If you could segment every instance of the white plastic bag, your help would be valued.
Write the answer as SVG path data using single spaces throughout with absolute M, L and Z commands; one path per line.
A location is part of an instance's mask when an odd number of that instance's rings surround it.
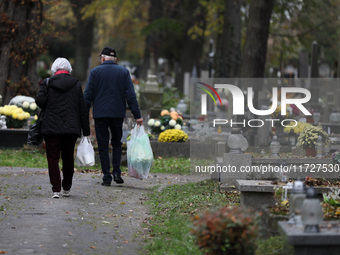
M 76 156 L 76 163 L 78 167 L 83 166 L 93 166 L 95 163 L 95 155 L 92 144 L 91 143 L 89 137 L 82 137 L 82 138 L 79 145 L 78 146 Z
M 137 124 L 132 131 L 130 140 L 127 143 L 127 153 L 128 171 L 130 176 L 135 177 L 139 179 L 147 178 L 149 174 L 153 161 L 153 154 L 148 135 L 145 132 L 143 126 L 137 127 Z

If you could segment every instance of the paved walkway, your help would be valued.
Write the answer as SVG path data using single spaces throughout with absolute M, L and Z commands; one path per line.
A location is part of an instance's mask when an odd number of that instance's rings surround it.
M 149 216 L 146 206 L 144 205 L 146 193 L 154 186 L 160 185 L 159 190 L 167 185 L 198 181 L 209 176 L 189 176 L 158 174 L 153 174 L 148 179 L 140 180 L 126 176 L 122 178 L 126 181 L 123 185 L 118 185 L 113 182 L 111 187 L 100 186 L 102 174 L 80 173 L 75 174 L 70 197 L 62 197 L 58 199 L 53 199 L 47 169 L 22 168 L 0 167 L 0 255 L 2 251 L 9 255 L 30 254 L 62 255 L 105 254 L 143 254 L 142 245 L 148 230 L 141 227 L 142 222 Z

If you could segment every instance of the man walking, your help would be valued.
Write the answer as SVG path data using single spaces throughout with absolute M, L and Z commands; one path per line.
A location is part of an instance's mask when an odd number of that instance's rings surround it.
M 103 174 L 104 174 L 102 186 L 110 186 L 112 181 L 112 177 L 110 173 L 109 144 L 109 128 L 112 136 L 111 140 L 112 150 L 113 179 L 117 183 L 125 183 L 121 177 L 121 171 L 120 166 L 122 150 L 121 146 L 122 130 L 122 126 L 126 113 L 126 101 L 136 121 L 137 125 L 142 125 L 143 123 L 132 81 L 129 72 L 125 67 L 119 66 L 116 62 L 116 52 L 114 48 L 110 47 L 105 47 L 99 56 L 101 63 L 100 65 L 91 70 L 84 94 L 88 110 L 93 102 L 93 118 L 95 122 L 95 128 Z

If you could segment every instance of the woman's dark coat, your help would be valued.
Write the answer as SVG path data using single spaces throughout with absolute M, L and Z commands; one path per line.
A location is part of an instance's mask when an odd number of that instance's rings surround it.
M 59 74 L 51 77 L 48 82 L 48 90 L 47 88 L 46 79 L 42 82 L 38 93 L 35 100 L 38 106 L 45 110 L 43 114 L 41 132 L 43 134 L 77 134 L 80 138 L 82 130 L 84 136 L 90 135 L 89 120 L 89 113 L 85 101 L 81 85 L 78 79 L 69 74 Z

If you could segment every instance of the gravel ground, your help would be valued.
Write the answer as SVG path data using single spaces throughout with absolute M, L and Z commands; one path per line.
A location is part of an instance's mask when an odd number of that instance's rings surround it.
M 147 208 L 144 204 L 146 195 L 152 187 L 159 185 L 158 191 L 168 185 L 196 182 L 210 176 L 185 176 L 170 174 L 151 174 L 149 179 L 140 180 L 127 176 L 123 176 L 125 183 L 121 185 L 112 182 L 112 186 L 108 187 L 101 186 L 102 174 L 82 173 L 75 173 L 70 197 L 62 197 L 58 199 L 53 199 L 47 169 L 0 167 L 0 254 L 16 255 L 23 254 L 69 255 L 88 254 L 143 254 L 144 239 L 149 230 L 142 228 L 141 224 L 149 216 Z

